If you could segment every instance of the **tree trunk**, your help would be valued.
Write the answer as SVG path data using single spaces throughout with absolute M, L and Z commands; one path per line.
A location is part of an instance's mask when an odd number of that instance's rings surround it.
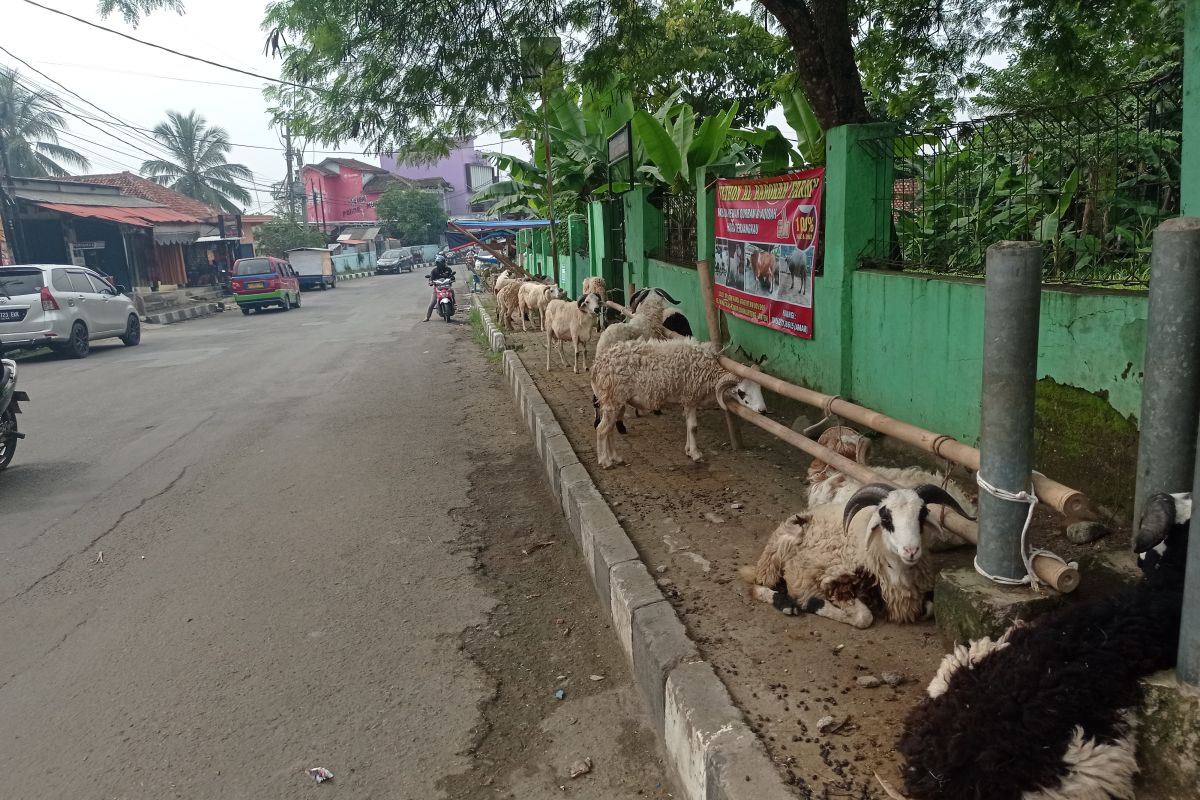
M 825 130 L 845 124 L 869 121 L 859 72 L 854 58 L 847 0 L 762 0 L 762 5 L 780 22 L 791 44 L 798 70 L 798 78 L 818 120 Z

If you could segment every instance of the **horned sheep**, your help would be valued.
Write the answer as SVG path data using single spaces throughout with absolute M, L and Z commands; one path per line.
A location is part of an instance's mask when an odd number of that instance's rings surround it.
M 602 297 L 590 293 L 584 295 L 577 301 L 562 299 L 551 299 L 546 307 L 544 315 L 547 355 L 546 370 L 551 370 L 551 351 L 553 343 L 557 340 L 560 361 L 565 368 L 565 358 L 563 352 L 563 342 L 572 341 L 574 348 L 573 372 L 578 373 L 580 349 L 581 344 L 583 348 L 583 369 L 587 371 L 587 347 L 595 330 L 595 317 L 601 314 L 604 307 Z
M 596 356 L 591 381 L 597 404 L 597 455 L 600 465 L 605 468 L 624 462 L 616 452 L 614 430 L 621 419 L 628 404 L 641 411 L 656 411 L 669 403 L 683 406 L 686 423 L 686 454 L 694 461 L 702 461 L 703 455 L 696 443 L 697 415 L 699 407 L 715 402 L 724 407 L 727 395 L 758 413 L 766 410 L 760 386 L 750 380 L 742 380 L 722 367 L 716 347 L 687 338 L 664 341 L 634 341 L 615 344 Z
M 1134 800 L 1134 778 L 1138 770 L 1136 747 L 1142 676 L 1174 666 L 1179 642 L 1192 496 L 1158 494 L 1149 498 L 1134 543 L 1143 575 L 1139 583 L 1101 599 L 1071 606 L 1010 629 L 996 641 L 987 638 L 960 646 L 946 656 L 927 690 L 928 696 L 910 712 L 897 748 L 906 761 L 904 777 L 906 795 L 917 800 Z
M 772 533 L 755 567 L 744 568 L 740 574 L 750 585 L 753 598 L 772 603 L 785 614 L 813 613 L 860 628 L 869 627 L 876 618 L 909 624 L 929 615 L 935 572 L 923 540 L 923 530 L 938 523 L 928 517 L 928 504 L 942 504 L 963 513 L 953 497 L 936 485 L 924 485 L 911 489 L 894 489 L 880 483 L 864 486 L 846 503 L 827 503 L 789 517 Z
M 654 288 L 646 288 L 635 293 L 630 301 L 630 309 L 634 314 L 628 320 L 608 326 L 601 335 L 596 347 L 597 356 L 616 343 L 641 340 L 662 340 L 670 337 L 663 323 L 668 302 L 677 303 L 665 290 Z

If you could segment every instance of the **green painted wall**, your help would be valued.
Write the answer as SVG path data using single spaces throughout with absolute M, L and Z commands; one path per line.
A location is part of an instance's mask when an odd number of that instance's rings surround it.
M 663 288 L 681 303 L 676 308 L 687 317 L 696 338 L 708 341 L 705 313 L 696 272 L 693 268 L 682 267 L 650 258 L 647 269 L 649 280 L 646 285 Z

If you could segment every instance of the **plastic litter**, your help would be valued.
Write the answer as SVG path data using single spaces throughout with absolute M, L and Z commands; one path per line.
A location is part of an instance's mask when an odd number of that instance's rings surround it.
M 329 769 L 322 767 L 315 767 L 307 770 L 308 773 L 317 784 L 333 780 L 334 775 Z
M 561 689 L 556 690 L 554 695 L 556 699 L 561 701 L 565 699 L 565 690 Z

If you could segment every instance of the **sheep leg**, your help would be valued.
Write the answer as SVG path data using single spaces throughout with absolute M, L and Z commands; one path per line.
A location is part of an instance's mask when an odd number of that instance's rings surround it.
M 685 408 L 686 440 L 685 453 L 695 462 L 699 462 L 703 460 L 703 454 L 698 447 L 696 441 L 696 432 L 698 428 L 697 413 L 697 408 L 689 406 Z
M 565 356 L 565 342 L 559 338 L 557 351 L 560 359 L 560 363 L 564 368 L 566 367 Z
M 582 342 L 582 351 L 583 369 L 585 372 L 588 370 L 587 351 L 588 343 L 586 340 Z
M 869 628 L 873 622 L 873 616 L 871 612 L 863 602 L 857 598 L 850 602 L 842 605 L 826 599 L 815 611 L 816 615 L 860 629 Z
M 572 333 L 573 351 L 573 363 L 572 365 L 573 373 L 578 374 L 579 354 L 579 337 L 573 327 Z
M 529 309 L 524 300 L 519 300 L 518 306 L 521 313 L 522 332 L 527 332 L 526 321 Z
M 546 370 L 548 373 L 551 369 L 551 359 L 552 337 L 552 332 L 547 329 L 545 342 L 546 348 Z
M 606 469 L 618 464 L 624 463 L 620 456 L 616 453 L 613 431 L 616 419 L 619 418 L 620 408 L 605 404 L 601 409 L 601 420 L 597 430 L 597 455 L 600 466 Z

